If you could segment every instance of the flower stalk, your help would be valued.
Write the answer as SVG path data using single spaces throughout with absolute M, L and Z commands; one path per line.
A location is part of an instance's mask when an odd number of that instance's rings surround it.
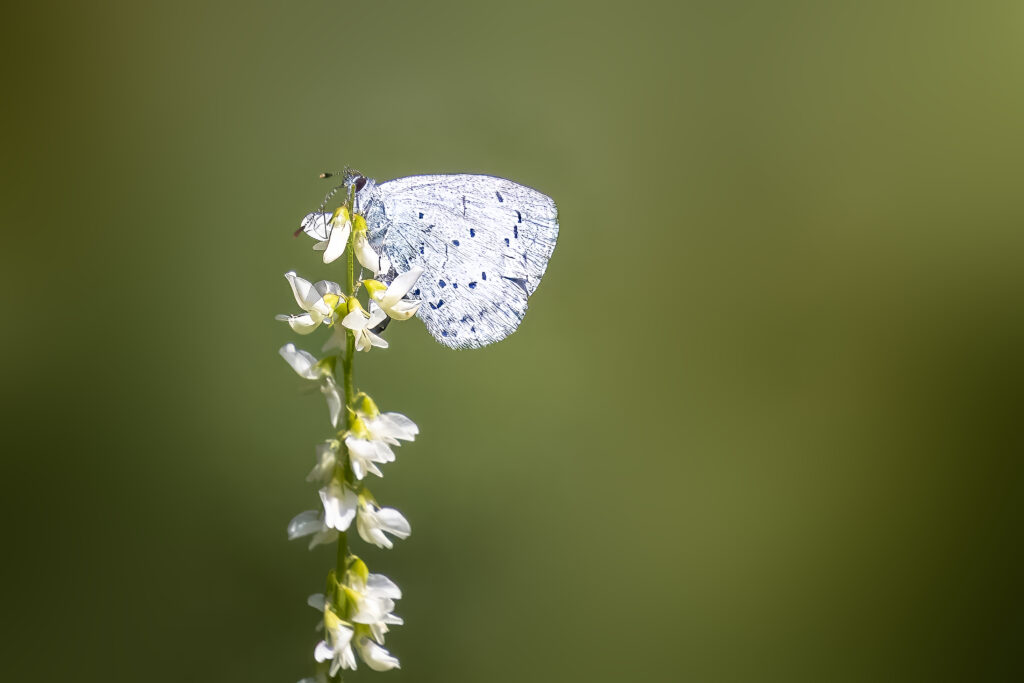
M 306 479 L 321 486 L 318 492 L 322 508 L 299 513 L 288 525 L 288 538 L 312 536 L 310 547 L 337 542 L 334 568 L 329 572 L 325 593 L 312 596 L 307 602 L 322 614 L 323 639 L 314 649 L 318 675 L 300 683 L 341 682 L 341 670 L 357 668 L 357 655 L 368 668 L 381 672 L 399 667 L 399 661 L 382 646 L 390 627 L 403 622 L 393 611 L 402 591 L 388 577 L 370 572 L 365 562 L 353 552 L 349 532 L 353 527 L 364 542 L 386 550 L 411 533 L 409 523 L 397 509 L 380 506 L 363 481 L 369 475 L 384 476 L 379 466 L 396 460 L 393 447 L 414 439 L 419 430 L 413 422 L 400 413 L 382 413 L 367 394 L 355 391 L 353 365 L 356 352 L 389 346 L 378 334 L 385 319 L 404 320 L 415 314 L 420 302 L 406 297 L 422 270 L 398 273 L 369 246 L 365 220 L 355 213 L 355 189 L 350 186 L 346 200 L 323 224 L 317 235 L 325 263 L 330 263 L 345 255 L 343 284 L 326 281 L 311 283 L 291 272 L 286 275 L 295 299 L 305 313 L 277 316 L 299 334 L 307 335 L 324 326 L 334 329 L 323 349 L 333 351 L 320 359 L 288 343 L 279 351 L 300 377 L 318 382 L 328 404 L 331 423 L 337 432 L 316 447 L 317 462 Z M 356 277 L 356 259 L 374 264 L 367 288 Z M 366 310 L 356 297 L 361 288 L 367 295 Z
M 342 384 L 344 392 L 344 422 L 345 432 L 350 429 L 352 417 L 351 410 L 354 392 L 353 365 L 355 349 L 355 334 L 353 330 L 345 328 L 345 353 L 342 359 Z M 347 485 L 351 484 L 348 447 L 342 439 L 340 450 L 340 456 L 337 461 L 335 476 Z M 339 533 L 336 563 L 336 576 L 342 576 L 346 568 L 349 554 L 347 531 Z M 346 270 L 345 291 L 346 297 L 351 298 L 354 293 L 354 249 L 350 242 L 346 250 Z M 354 211 L 354 188 L 350 188 L 345 208 L 351 215 Z M 340 683 L 341 677 L 337 677 Z

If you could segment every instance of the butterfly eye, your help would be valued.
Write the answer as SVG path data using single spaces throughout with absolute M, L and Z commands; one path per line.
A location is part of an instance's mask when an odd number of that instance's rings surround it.
M 354 181 L 354 185 L 357 192 L 361 191 L 367 182 L 366 178 L 362 176 L 358 176 Z

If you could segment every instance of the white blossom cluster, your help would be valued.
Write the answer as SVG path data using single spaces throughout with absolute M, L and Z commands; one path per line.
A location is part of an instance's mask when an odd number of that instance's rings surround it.
M 310 282 L 289 271 L 285 276 L 302 313 L 276 316 L 301 335 L 309 335 L 322 326 L 332 329 L 319 358 L 289 342 L 279 352 L 300 377 L 317 383 L 327 402 L 331 426 L 339 431 L 316 447 L 316 463 L 306 479 L 317 485 L 321 507 L 298 514 L 288 525 L 288 538 L 310 537 L 309 547 L 341 541 L 346 552 L 339 554 L 339 566 L 329 574 L 327 593 L 310 596 L 309 603 L 322 614 L 323 640 L 314 648 L 314 658 L 321 666 L 316 678 L 304 679 L 302 683 L 313 683 L 335 677 L 343 669 L 356 669 L 358 656 L 371 670 L 383 671 L 399 667 L 399 661 L 383 647 L 389 627 L 403 622 L 393 611 L 402 591 L 384 575 L 370 573 L 364 561 L 349 551 L 347 533 L 353 525 L 362 540 L 380 548 L 392 549 L 394 540 L 407 538 L 411 531 L 408 520 L 396 509 L 379 505 L 363 481 L 369 473 L 381 478 L 381 465 L 395 461 L 394 447 L 415 439 L 419 429 L 409 418 L 394 412 L 383 413 L 365 392 L 352 393 L 350 348 L 360 352 L 389 346 L 380 335 L 387 318 L 404 321 L 416 314 L 421 302 L 407 296 L 422 272 L 419 268 L 397 274 L 383 255 L 378 255 L 367 241 L 365 219 L 340 206 L 327 225 L 327 237 L 313 248 L 322 251 L 325 263 L 330 263 L 348 252 L 377 278 L 351 282 L 351 266 L 347 290 L 333 281 Z M 367 292 L 367 309 L 354 296 L 360 288 Z M 336 375 L 340 360 L 344 374 L 340 383 Z M 349 347 L 349 333 L 354 343 Z

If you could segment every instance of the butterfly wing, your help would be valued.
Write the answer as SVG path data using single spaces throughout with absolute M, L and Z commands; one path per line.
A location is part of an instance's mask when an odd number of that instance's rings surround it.
M 452 348 L 475 348 L 501 340 L 515 331 L 525 314 L 528 297 L 537 289 L 555 246 L 558 232 L 557 211 L 554 201 L 540 192 L 505 179 L 482 175 L 424 175 L 391 180 L 371 188 L 366 212 L 371 244 L 385 252 L 399 272 L 418 266 L 425 270 L 412 293 L 423 301 L 418 314 L 437 341 Z

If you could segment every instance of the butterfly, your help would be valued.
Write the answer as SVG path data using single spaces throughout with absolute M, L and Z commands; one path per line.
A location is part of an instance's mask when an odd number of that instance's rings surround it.
M 365 217 L 370 245 L 389 259 L 393 271 L 385 279 L 419 266 L 423 271 L 410 295 L 423 301 L 417 313 L 435 339 L 449 348 L 477 348 L 502 340 L 516 330 L 526 313 L 528 298 L 536 291 L 555 247 L 558 234 L 557 207 L 552 199 L 536 190 L 503 178 L 469 174 L 408 176 L 379 183 L 353 172 L 346 172 L 344 188 L 355 190 L 356 211 Z M 321 242 L 329 237 L 331 213 L 321 211 L 308 214 L 302 221 L 300 229 Z

